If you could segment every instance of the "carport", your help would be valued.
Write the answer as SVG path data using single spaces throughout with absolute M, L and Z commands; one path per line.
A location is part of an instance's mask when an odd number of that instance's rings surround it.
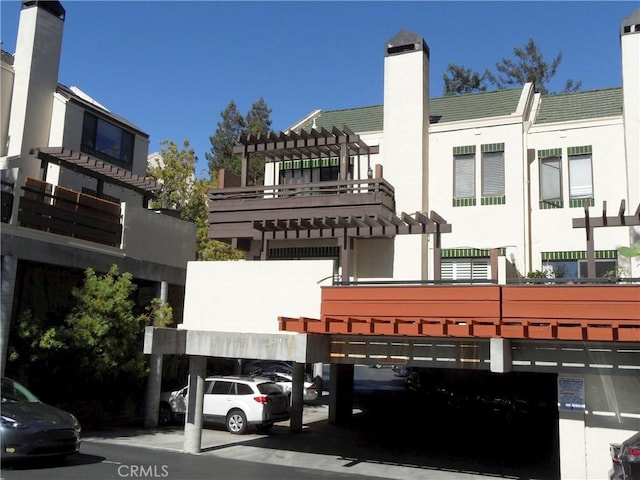
M 290 361 L 294 364 L 292 391 L 291 420 L 290 429 L 298 433 L 302 428 L 304 368 L 307 363 L 326 363 L 329 350 L 327 337 L 322 335 L 298 334 L 262 334 L 188 330 L 168 328 L 147 327 L 145 332 L 144 353 L 157 358 L 167 354 L 177 354 L 188 355 L 189 361 L 188 386 L 195 395 L 189 395 L 185 422 L 184 451 L 188 453 L 199 453 L 201 448 L 203 410 L 204 382 L 206 375 L 206 357 L 276 359 Z M 145 426 L 157 426 L 160 391 L 160 377 L 153 374 L 154 380 L 149 382 L 148 399 L 145 412 Z

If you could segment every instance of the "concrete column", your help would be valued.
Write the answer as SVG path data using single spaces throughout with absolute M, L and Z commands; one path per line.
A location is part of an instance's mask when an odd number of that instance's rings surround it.
M 147 381 L 147 389 L 145 409 L 144 428 L 154 428 L 158 426 L 159 408 L 161 388 L 163 357 L 161 354 L 151 354 L 149 360 L 149 375 Z
M 0 331 L 0 373 L 4 377 L 6 365 L 8 349 L 8 341 L 12 315 L 14 294 L 16 277 L 18 261 L 17 257 L 9 256 L 1 256 L 1 290 Z
M 559 454 L 560 460 L 560 478 L 565 479 L 572 479 L 591 478 L 587 476 L 587 462 L 585 416 L 583 411 L 559 411 L 559 438 L 560 450 Z
M 292 399 L 291 410 L 290 430 L 294 432 L 301 432 L 303 424 L 303 387 L 305 376 L 305 363 L 294 362 L 293 367 L 291 401 Z
M 151 354 L 149 360 L 149 375 L 147 381 L 147 386 L 144 423 L 145 428 L 154 428 L 158 426 L 159 406 L 161 389 L 163 365 L 163 356 L 160 354 Z M 160 299 L 162 304 L 166 304 L 168 297 L 168 282 L 163 280 L 160 284 Z
M 345 424 L 351 419 L 353 408 L 353 399 L 354 365 L 350 364 L 330 364 L 330 387 L 329 410 L 329 423 L 338 425 Z
M 204 382 L 206 374 L 206 357 L 200 356 L 190 356 L 189 363 L 189 376 L 188 387 L 189 385 L 187 408 L 185 423 L 184 438 L 184 446 L 183 448 L 185 453 L 200 453 L 201 449 L 201 443 L 203 419 Z
M 490 338 L 490 372 L 501 373 L 510 372 L 512 368 L 511 347 L 511 340 L 502 338 Z

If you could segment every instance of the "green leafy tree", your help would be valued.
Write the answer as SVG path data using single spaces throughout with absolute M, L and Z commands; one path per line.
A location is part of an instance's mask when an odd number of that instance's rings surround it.
M 142 406 L 147 368 L 143 352 L 144 327 L 148 325 L 169 326 L 173 320 L 171 307 L 155 299 L 143 310 L 135 304 L 136 286 L 130 273 L 120 274 L 114 264 L 106 274 L 98 274 L 91 268 L 85 270 L 82 282 L 69 289 L 71 301 L 64 318 L 56 322 L 36 314 L 29 308 L 22 311 L 13 329 L 13 343 L 10 358 L 11 375 L 19 379 L 26 379 L 39 388 L 38 394 L 46 401 L 52 402 L 77 414 L 85 426 L 97 426 L 115 415 L 132 414 Z
M 196 224 L 196 259 L 201 260 L 223 260 L 244 258 L 243 254 L 227 245 L 208 238 L 209 229 L 207 193 L 213 183 L 206 179 L 195 177 L 195 168 L 197 161 L 194 151 L 189 145 L 189 140 L 183 141 L 182 149 L 178 147 L 176 143 L 170 140 L 161 141 L 160 161 L 155 165 L 148 167 L 147 176 L 158 181 L 161 187 L 156 200 L 151 206 L 155 208 L 167 208 L 179 211 L 181 219 Z
M 55 348 L 73 351 L 77 358 L 76 368 L 82 371 L 91 372 L 96 381 L 113 381 L 120 375 L 128 375 L 136 379 L 145 375 L 146 371 L 142 349 L 143 332 L 147 318 L 143 315 L 135 316 L 133 295 L 137 288 L 130 273 L 119 274 L 117 266 L 113 265 L 105 275 L 97 275 L 91 267 L 85 271 L 85 279 L 83 285 L 72 290 L 75 303 L 71 313 L 67 316 L 63 326 L 50 328 L 48 332 L 61 343 Z
M 189 141 L 184 139 L 182 148 L 178 148 L 177 144 L 169 140 L 164 140 L 160 143 L 162 147 L 160 153 L 161 160 L 155 165 L 147 167 L 147 177 L 157 181 L 161 186 L 160 190 L 151 206 L 155 208 L 166 208 L 181 211 L 188 208 L 193 201 L 193 192 L 195 180 L 195 167 L 198 160 L 193 149 L 189 145 Z
M 209 261 L 239 260 L 245 259 L 245 253 L 234 248 L 231 245 L 221 241 L 213 240 L 209 240 L 206 244 L 203 251 L 201 252 L 202 260 Z
M 516 46 L 513 50 L 516 59 L 503 58 L 496 66 L 497 73 L 495 74 L 487 70 L 485 74 L 489 81 L 501 89 L 519 85 L 529 82 L 534 84 L 535 91 L 545 94 L 549 93 L 547 84 L 555 75 L 562 60 L 562 51 L 549 64 L 545 59 L 532 38 L 527 43 L 521 48 Z M 573 92 L 581 89 L 582 81 L 567 80 L 563 92 Z
M 218 122 L 215 134 L 209 137 L 211 145 L 210 152 L 205 152 L 205 157 L 208 163 L 210 178 L 217 178 L 217 172 L 222 169 L 237 174 L 241 173 L 240 155 L 233 155 L 233 148 L 236 144 L 241 133 L 245 131 L 246 127 L 246 123 L 243 117 L 238 111 L 237 107 L 233 99 L 221 114 L 221 120 Z
M 446 96 L 486 91 L 487 87 L 485 83 L 486 79 L 486 74 L 481 75 L 477 72 L 472 72 L 471 69 L 451 63 L 447 66 L 447 73 L 443 74 L 444 90 L 443 94 Z
M 246 133 L 253 135 L 265 135 L 271 132 L 271 122 L 270 115 L 272 110 L 269 108 L 261 96 L 252 106 L 245 119 L 246 129 Z M 252 185 L 264 185 L 264 161 L 262 156 L 254 155 L 250 155 L 248 163 L 247 182 Z

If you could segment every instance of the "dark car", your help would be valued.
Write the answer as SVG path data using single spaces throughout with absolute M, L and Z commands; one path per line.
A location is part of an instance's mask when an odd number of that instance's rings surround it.
M 293 371 L 293 364 L 290 362 L 275 360 L 248 360 L 243 362 L 242 369 L 242 373 L 245 375 L 255 375 L 261 372 L 274 372 L 292 375 Z
M 610 445 L 610 452 L 613 464 L 610 473 L 610 480 L 640 480 L 640 431 L 620 444 L 616 443 Z
M 60 459 L 79 451 L 81 426 L 76 418 L 72 414 L 42 402 L 24 386 L 14 380 L 4 377 L 1 381 L 1 407 L 0 438 L 1 458 L 3 462 L 31 458 L 53 458 Z

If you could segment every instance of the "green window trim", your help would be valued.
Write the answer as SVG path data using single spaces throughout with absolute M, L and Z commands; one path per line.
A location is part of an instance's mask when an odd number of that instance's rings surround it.
M 476 206 L 476 198 L 454 198 L 452 204 L 453 207 L 461 207 Z
M 457 155 L 474 154 L 476 153 L 476 146 L 474 145 L 469 145 L 467 146 L 463 146 L 453 147 L 453 156 Z
M 595 202 L 594 198 L 583 198 L 581 199 L 570 199 L 569 203 L 569 207 L 572 208 L 582 208 L 584 205 L 584 203 L 585 199 L 588 203 L 588 206 L 592 207 L 595 206 Z
M 441 252 L 441 258 L 486 258 L 490 257 L 491 250 L 487 249 L 465 248 L 460 248 L 456 249 L 443 249 Z M 506 255 L 506 247 L 502 247 L 497 249 L 498 255 L 502 256 Z
M 314 257 L 329 258 L 338 258 L 340 253 L 338 246 L 317 246 L 313 247 L 296 247 L 274 248 L 269 248 L 269 258 L 282 258 L 286 259 L 299 258 L 310 258 Z
M 497 196 L 483 197 L 481 199 L 481 205 L 501 205 L 506 204 L 506 196 L 504 195 L 499 195 L 501 196 Z
M 538 150 L 538 159 L 550 158 L 557 157 L 561 157 L 562 155 L 562 149 L 560 148 L 552 148 L 554 149 L 550 149 Z
M 567 152 L 568 156 L 574 155 L 591 154 L 592 152 L 592 146 L 590 145 L 587 145 L 583 146 L 568 147 Z
M 541 257 L 542 261 L 559 260 L 559 261 L 574 260 L 587 260 L 587 251 L 553 251 L 551 252 L 541 252 Z M 618 252 L 615 250 L 597 250 L 595 253 L 595 259 L 618 259 Z
M 339 157 L 323 157 L 321 158 L 316 158 L 296 160 L 291 160 L 278 162 L 280 170 L 286 170 L 306 168 L 314 168 L 335 166 L 339 166 L 340 162 Z M 351 156 L 349 158 L 349 164 L 354 165 L 355 161 L 355 157 Z
M 539 203 L 539 207 L 541 210 L 563 208 L 564 206 L 563 201 L 561 200 L 547 200 L 545 201 L 540 201 Z
M 498 152 L 505 152 L 504 143 L 493 143 L 491 144 L 482 144 L 481 147 L 481 152 L 483 153 Z

